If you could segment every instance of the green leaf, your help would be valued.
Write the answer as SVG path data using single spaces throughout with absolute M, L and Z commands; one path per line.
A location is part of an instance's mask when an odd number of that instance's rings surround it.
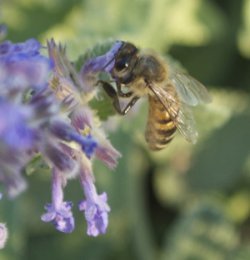
M 114 108 L 112 103 L 112 99 L 101 89 L 100 89 L 98 97 L 98 99 L 92 99 L 89 104 L 94 110 L 96 110 L 98 116 L 101 121 L 104 121 L 108 119 L 108 117 L 116 114 L 116 112 Z

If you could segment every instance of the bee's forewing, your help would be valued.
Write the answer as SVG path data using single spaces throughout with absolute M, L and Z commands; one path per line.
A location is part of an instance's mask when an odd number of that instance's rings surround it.
M 192 143 L 195 143 L 197 139 L 198 135 L 197 131 L 196 130 L 195 123 L 192 112 L 189 106 L 186 104 L 176 96 L 172 85 L 168 85 L 164 88 L 160 88 L 153 84 L 150 84 L 150 87 L 153 92 L 157 97 L 158 99 L 163 105 L 165 107 L 171 118 L 180 132 L 184 137 L 186 140 Z

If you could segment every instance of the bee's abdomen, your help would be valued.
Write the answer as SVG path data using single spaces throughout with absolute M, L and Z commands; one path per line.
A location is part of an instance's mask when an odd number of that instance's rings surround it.
M 154 97 L 149 97 L 149 109 L 148 120 L 145 134 L 145 138 L 151 150 L 160 150 L 164 148 L 173 138 L 174 134 L 176 130 L 176 126 L 174 122 L 171 118 L 169 114 L 160 102 Z

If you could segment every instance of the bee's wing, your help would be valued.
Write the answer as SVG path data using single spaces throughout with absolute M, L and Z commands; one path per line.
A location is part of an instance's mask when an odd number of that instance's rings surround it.
M 196 129 L 196 126 L 194 118 L 191 110 L 190 107 L 183 103 L 180 104 L 180 109 L 176 120 L 177 124 L 177 127 L 180 132 L 185 138 L 188 141 L 192 143 L 196 143 L 198 135 L 198 133 Z
M 192 77 L 184 71 L 177 69 L 173 62 L 170 62 L 169 67 L 169 80 L 175 87 L 178 94 L 180 98 L 184 103 L 189 105 L 191 106 L 195 106 L 199 104 L 211 102 L 211 98 L 206 88 L 198 81 Z
M 154 94 L 166 109 L 166 110 L 169 114 L 171 118 L 180 132 L 185 138 L 188 142 L 195 143 L 197 139 L 198 135 L 195 124 L 194 118 L 190 108 L 189 105 L 182 101 L 179 97 L 174 95 L 175 91 L 170 91 L 173 90 L 173 86 L 169 84 L 166 88 L 161 88 L 154 84 L 150 84 L 149 86 L 152 91 Z

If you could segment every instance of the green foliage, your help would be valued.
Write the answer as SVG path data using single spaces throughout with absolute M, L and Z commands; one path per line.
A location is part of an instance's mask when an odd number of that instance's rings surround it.
M 243 260 L 250 259 L 250 220 L 249 192 L 250 182 L 250 111 L 249 106 L 250 36 L 250 1 L 215 1 L 157 0 L 119 1 L 113 0 L 99 1 L 95 0 L 55 1 L 14 0 L 1 2 L 1 19 L 9 26 L 9 38 L 14 41 L 21 41 L 34 36 L 45 43 L 47 38 L 54 37 L 56 41 L 66 45 L 69 54 L 79 70 L 87 59 L 103 54 L 116 39 L 129 40 L 141 47 L 152 48 L 176 59 L 194 76 L 207 85 L 213 99 L 212 103 L 204 107 L 197 108 L 194 113 L 200 135 L 197 145 L 188 144 L 178 135 L 166 149 L 157 153 L 149 151 L 143 137 L 147 114 L 147 102 L 143 101 L 134 107 L 130 114 L 124 117 L 114 116 L 106 125 L 107 129 L 117 129 L 109 134 L 113 144 L 123 155 L 116 170 L 112 173 L 102 165 L 95 163 L 95 173 L 99 191 L 107 191 L 111 208 L 109 229 L 106 235 L 96 239 L 88 238 L 82 216 L 76 211 L 77 230 L 73 234 L 67 235 L 60 234 L 39 220 L 44 204 L 50 201 L 49 175 L 37 157 L 29 164 L 25 172 L 30 183 L 29 191 L 14 202 L 1 201 L 1 221 L 8 222 L 11 235 L 7 246 L 0 254 L 0 259 L 16 260 L 21 259 L 125 259 L 211 260 L 222 259 Z M 100 89 L 99 98 L 91 103 L 102 120 L 115 113 L 109 97 Z M 65 196 L 69 199 L 79 198 L 82 192 L 76 183 L 72 183 L 66 190 Z
M 163 256 L 163 259 L 202 259 L 207 260 L 211 259 L 218 260 L 228 259 L 238 244 L 238 238 L 233 226 L 225 217 L 221 211 L 213 205 L 205 202 L 201 202 L 201 205 L 197 205 L 179 218 L 176 222 L 169 236 L 167 237 L 166 250 Z
M 94 99 L 90 102 L 90 106 L 96 111 L 98 116 L 101 119 L 99 120 L 105 121 L 111 116 L 116 114 L 116 112 L 112 104 L 112 100 L 104 91 L 100 90 L 98 95 L 98 99 Z

